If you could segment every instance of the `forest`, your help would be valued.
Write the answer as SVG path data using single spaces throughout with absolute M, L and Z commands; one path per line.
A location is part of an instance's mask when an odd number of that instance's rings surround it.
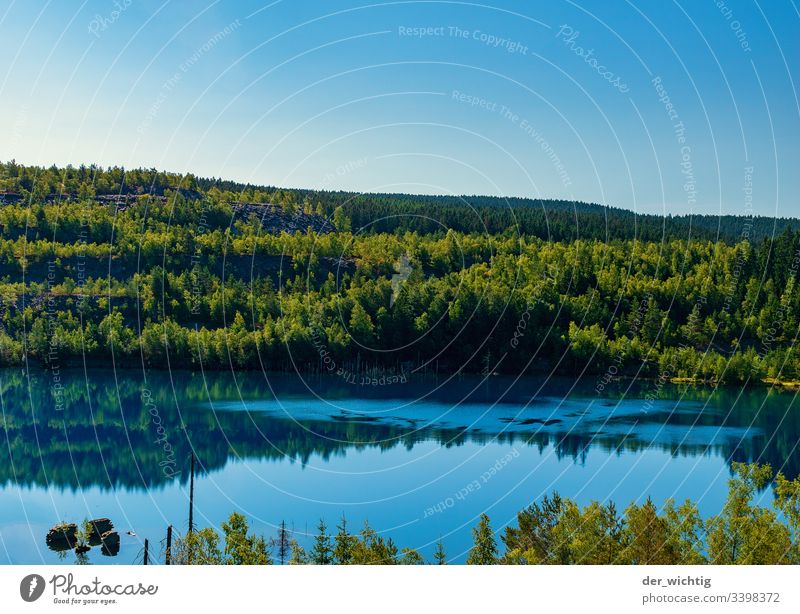
M 622 210 L 581 203 L 398 195 L 363 195 L 259 187 L 152 170 L 90 167 L 40 168 L 9 162 L 0 166 L 0 365 L 39 364 L 54 371 L 78 363 L 188 368 L 328 372 L 348 378 L 357 373 L 399 377 L 414 373 L 494 373 L 547 372 L 596 378 L 598 390 L 621 376 L 712 384 L 757 382 L 790 385 L 800 380 L 800 358 L 794 348 L 800 325 L 800 231 L 796 220 L 726 216 L 711 220 L 638 216 Z
M 689 500 L 679 504 L 670 499 L 660 511 L 649 498 L 641 504 L 632 503 L 621 513 L 612 502 L 604 504 L 594 501 L 584 507 L 555 493 L 517 513 L 516 523 L 496 532 L 488 515 L 482 514 L 472 531 L 473 543 L 465 562 L 472 565 L 514 564 L 691 565 L 712 564 L 727 565 L 800 564 L 800 479 L 789 480 L 779 473 L 775 476 L 774 497 L 770 508 L 756 503 L 758 493 L 774 477 L 770 465 L 734 463 L 734 476 L 729 481 L 727 498 L 719 513 L 705 520 L 700 517 L 696 504 Z M 176 564 L 380 564 L 448 564 L 448 554 L 441 539 L 436 545 L 432 561 L 427 561 L 413 548 L 399 548 L 392 539 L 381 536 L 367 524 L 358 532 L 352 533 L 344 516 L 334 532 L 321 520 L 310 547 L 303 547 L 284 523 L 280 523 L 276 538 L 268 539 L 251 533 L 244 515 L 234 513 L 222 524 L 223 536 L 212 528 L 189 531 L 174 546 L 173 559 Z

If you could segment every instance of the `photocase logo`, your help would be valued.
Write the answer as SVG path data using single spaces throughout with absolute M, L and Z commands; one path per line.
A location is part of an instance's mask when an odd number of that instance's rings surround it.
M 45 589 L 45 581 L 43 577 L 37 574 L 31 574 L 24 577 L 20 584 L 20 594 L 23 600 L 27 602 L 34 602 L 42 595 Z

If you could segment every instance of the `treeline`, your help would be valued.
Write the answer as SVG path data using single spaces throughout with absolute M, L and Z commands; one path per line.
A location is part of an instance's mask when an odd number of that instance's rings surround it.
M 438 234 L 450 229 L 461 233 L 520 234 L 552 241 L 569 241 L 577 239 L 661 241 L 688 238 L 736 243 L 742 240 L 760 241 L 780 234 L 787 228 L 800 229 L 798 219 L 725 215 L 686 215 L 682 216 L 641 214 L 624 209 L 583 202 L 512 197 L 375 194 L 303 189 L 289 190 L 213 178 L 200 178 L 190 173 L 182 174 L 146 169 L 103 168 L 95 165 L 41 167 L 20 165 L 13 161 L 0 165 L 0 196 L 10 194 L 29 204 L 50 200 L 88 199 L 103 195 L 169 196 L 179 194 L 195 199 L 207 197 L 217 201 L 281 204 L 286 207 L 301 206 L 332 219 L 338 209 L 340 221 L 347 220 L 347 228 L 361 233 L 402 232 Z
M 18 164 L 12 160 L 0 166 L 0 192 L 19 194 L 26 199 L 34 202 L 50 196 L 87 198 L 97 195 L 122 194 L 141 194 L 162 195 L 166 189 L 195 189 L 196 185 L 194 176 L 148 169 L 137 169 L 127 170 L 121 167 L 111 167 L 105 168 L 95 165 L 68 166 L 61 168 L 55 166 L 43 167 Z
M 788 480 L 779 472 L 775 478 L 773 506 L 757 506 L 755 499 L 774 477 L 769 465 L 735 463 L 723 509 L 717 514 L 703 521 L 694 502 L 688 500 L 678 506 L 670 499 L 660 511 L 650 499 L 641 505 L 632 503 L 621 514 L 613 503 L 602 504 L 595 501 L 584 507 L 555 493 L 519 512 L 516 526 L 507 526 L 498 539 L 487 515 L 483 513 L 473 532 L 473 543 L 465 563 L 476 565 L 507 564 L 600 564 L 673 565 L 680 564 L 755 565 L 800 564 L 800 479 Z M 212 528 L 190 532 L 176 545 L 174 562 L 184 564 L 339 564 L 446 564 L 449 557 L 441 540 L 436 545 L 432 561 L 428 561 L 415 549 L 398 547 L 391 538 L 382 537 L 367 524 L 359 533 L 351 533 L 344 516 L 333 534 L 322 520 L 312 544 L 304 548 L 282 522 L 276 538 L 268 540 L 250 533 L 245 517 L 235 512 L 223 526 L 223 538 Z
M 465 233 L 501 234 L 506 233 L 527 235 L 550 241 L 569 241 L 578 239 L 660 241 L 689 238 L 734 243 L 744 240 L 760 241 L 780 234 L 787 228 L 800 229 L 799 220 L 788 218 L 752 217 L 728 215 L 686 215 L 682 216 L 643 214 L 623 209 L 588 203 L 556 200 L 470 196 L 459 197 L 387 194 L 319 193 L 313 192 L 304 196 L 323 202 L 327 213 L 340 207 L 352 224 L 352 228 L 366 233 L 408 231 L 424 234 L 437 233 L 450 229 Z

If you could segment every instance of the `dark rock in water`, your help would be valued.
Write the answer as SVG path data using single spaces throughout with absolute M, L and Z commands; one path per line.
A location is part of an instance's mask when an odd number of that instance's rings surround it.
M 65 551 L 74 548 L 77 542 L 77 534 L 78 528 L 76 524 L 72 523 L 62 523 L 55 526 L 48 531 L 46 538 L 46 544 L 51 550 L 58 551 Z
M 102 542 L 107 545 L 114 544 L 120 544 L 120 537 L 118 532 L 114 531 L 107 531 L 102 534 L 101 539 Z
M 120 539 L 119 534 L 115 531 L 107 531 L 101 537 L 102 545 L 101 553 L 105 556 L 115 556 L 118 554 L 120 547 Z
M 93 519 L 88 521 L 88 524 L 90 532 L 90 539 L 94 538 L 99 539 L 105 533 L 113 530 L 114 526 L 112 521 L 107 518 L 100 518 L 98 519 Z

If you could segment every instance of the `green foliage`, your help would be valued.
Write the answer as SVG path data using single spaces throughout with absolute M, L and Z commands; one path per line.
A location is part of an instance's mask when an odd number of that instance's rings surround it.
M 198 531 L 191 531 L 184 537 L 176 540 L 173 553 L 175 564 L 206 565 L 215 565 L 224 564 L 224 558 L 219 546 L 219 534 L 211 528 L 205 528 Z
M 792 546 L 789 527 L 778 520 L 775 511 L 753 505 L 752 501 L 759 490 L 765 487 L 772 477 L 772 468 L 768 465 L 734 463 L 733 467 L 735 475 L 729 482 L 729 491 L 722 513 L 707 521 L 709 562 L 715 564 L 774 564 L 790 562 Z M 782 501 L 779 497 L 778 502 L 779 510 Z
M 702 564 L 707 562 L 704 553 L 705 549 L 705 528 L 696 505 L 688 500 L 676 508 L 674 502 L 671 498 L 665 503 L 664 515 L 667 521 L 668 539 L 668 548 L 676 554 L 678 564 Z
M 235 565 L 263 565 L 272 563 L 264 537 L 250 535 L 247 521 L 241 514 L 234 512 L 222 526 L 224 537 L 224 547 L 220 549 L 220 536 L 213 528 L 207 528 L 197 531 L 191 531 L 184 537 L 177 539 L 173 551 L 175 564 L 218 565 L 222 564 Z
M 480 517 L 478 525 L 473 530 L 473 546 L 468 555 L 466 562 L 471 565 L 489 565 L 497 563 L 497 545 L 488 515 L 484 513 Z
M 789 220 L 773 221 L 782 233 L 747 241 L 721 242 L 674 218 L 642 225 L 629 213 L 584 204 L 471 197 L 468 204 L 448 198 L 303 192 L 256 187 L 147 170 L 91 167 L 38 169 L 10 163 L 0 166 L 0 188 L 17 194 L 0 202 L 0 307 L 0 365 L 20 365 L 26 357 L 33 362 L 101 363 L 113 357 L 120 366 L 144 359 L 147 364 L 186 367 L 323 371 L 329 363 L 350 371 L 372 367 L 389 371 L 436 356 L 439 371 L 482 371 L 486 356 L 514 355 L 496 369 L 555 370 L 563 374 L 612 372 L 621 375 L 720 383 L 800 380 L 800 356 L 792 346 L 800 312 L 800 292 L 795 261 L 800 235 Z M 398 293 L 392 283 L 400 261 L 409 272 Z M 318 221 L 312 211 L 333 217 L 338 233 Z M 506 216 L 511 211 L 519 220 L 516 234 Z M 429 218 L 433 206 L 443 226 Z
M 248 524 L 245 518 L 241 514 L 234 512 L 227 521 L 222 524 L 225 541 L 224 555 L 226 564 L 245 565 L 257 565 L 272 564 L 265 539 L 260 537 L 248 535 Z
M 641 506 L 632 503 L 626 510 L 625 514 L 627 538 L 625 547 L 621 560 L 635 564 L 657 564 L 662 565 L 677 564 L 680 560 L 674 544 L 670 539 L 670 528 L 668 518 L 659 515 L 656 507 L 650 498 Z
M 775 506 L 783 516 L 789 532 L 790 545 L 787 555 L 787 562 L 793 564 L 800 564 L 800 478 L 793 480 L 788 480 L 782 473 L 778 473 L 775 486 L 776 499 Z
M 353 551 L 352 564 L 379 564 L 384 565 L 397 564 L 398 550 L 391 539 L 385 539 L 377 534 L 366 522 Z
M 642 505 L 632 503 L 621 516 L 613 503 L 592 502 L 582 508 L 573 501 L 555 493 L 519 512 L 516 526 L 507 526 L 502 538 L 506 551 L 500 556 L 488 515 L 482 514 L 472 531 L 473 545 L 465 562 L 471 565 L 510 564 L 627 564 L 646 565 L 747 564 L 751 565 L 796 564 L 800 553 L 800 477 L 790 481 L 780 473 L 774 479 L 773 509 L 754 505 L 754 497 L 768 485 L 773 476 L 769 465 L 734 463 L 734 474 L 729 483 L 728 497 L 721 512 L 705 521 L 700 518 L 695 504 L 688 500 L 678 507 L 669 499 L 661 512 L 649 497 Z M 322 520 L 310 554 L 294 539 L 290 540 L 289 564 L 424 564 L 424 558 L 414 549 L 406 547 L 399 551 L 392 540 L 381 537 L 366 523 L 358 535 L 350 534 L 343 516 L 333 545 Z M 220 550 L 218 533 L 210 528 L 196 531 L 177 541 L 174 558 L 178 564 L 267 564 L 271 561 L 264 540 L 248 534 L 247 521 L 235 512 L 223 526 L 225 546 Z M 441 565 L 448 563 L 444 545 L 439 539 L 433 555 L 433 563 Z
M 422 556 L 415 550 L 411 548 L 402 548 L 398 563 L 402 565 L 420 565 L 424 564 L 424 560 Z
M 624 521 L 619 516 L 612 502 L 604 506 L 595 501 L 582 509 L 572 501 L 566 500 L 562 513 L 553 531 L 556 544 L 564 550 L 565 562 L 572 564 L 619 564 L 625 562 L 623 555 L 627 546 L 627 536 L 624 530 Z
M 314 545 L 310 555 L 310 562 L 317 565 L 328 565 L 334 563 L 334 553 L 331 542 L 331 539 L 327 532 L 327 527 L 324 520 L 320 520 L 318 527 L 318 533 L 314 541 Z
M 517 527 L 508 526 L 502 539 L 507 550 L 503 562 L 508 563 L 540 564 L 545 563 L 566 564 L 569 559 L 568 550 L 558 542 L 554 532 L 564 511 L 566 501 L 561 498 L 557 492 L 551 496 L 546 495 L 540 504 L 534 503 L 517 514 Z
M 358 541 L 356 537 L 348 532 L 346 519 L 343 514 L 340 522 L 337 526 L 337 533 L 335 537 L 335 544 L 333 550 L 333 557 L 336 564 L 350 564 L 353 558 L 353 553 L 355 546 Z
M 436 544 L 436 548 L 434 552 L 434 560 L 435 564 L 440 565 L 447 565 L 447 557 L 443 542 L 442 543 L 441 538 Z
M 297 540 L 293 539 L 290 543 L 291 554 L 289 561 L 289 565 L 301 565 L 309 563 L 309 558 L 304 548 L 299 543 Z

